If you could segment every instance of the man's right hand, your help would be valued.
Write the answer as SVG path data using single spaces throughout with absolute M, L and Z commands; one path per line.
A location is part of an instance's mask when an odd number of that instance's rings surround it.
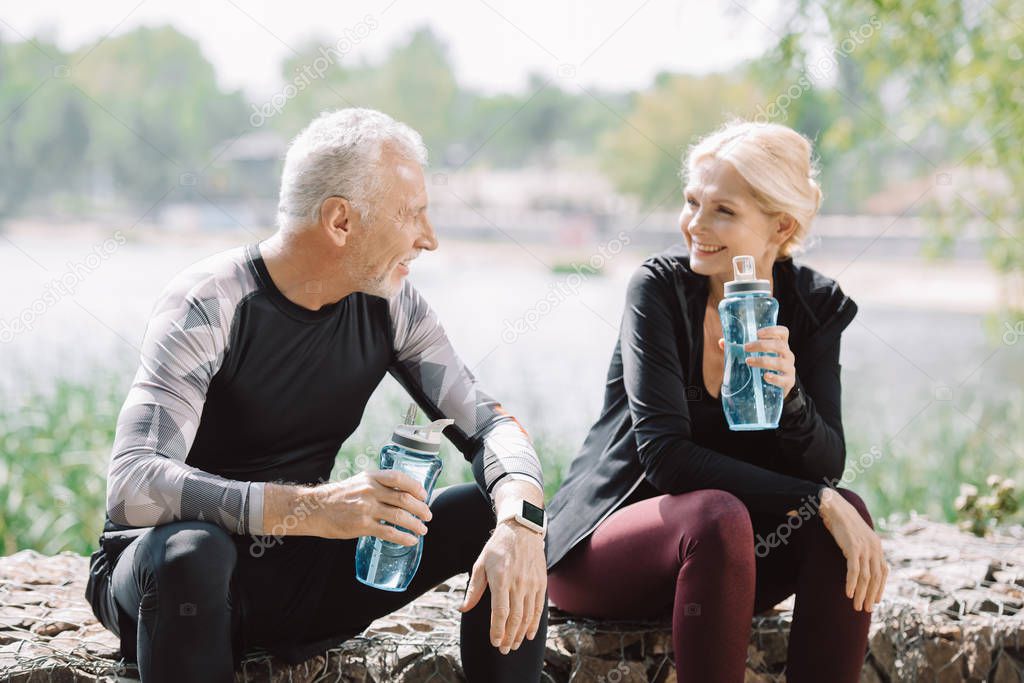
M 426 493 L 422 486 L 407 474 L 393 470 L 381 470 L 362 473 L 338 482 L 332 482 L 311 487 L 266 483 L 264 494 L 264 532 L 271 535 L 307 535 L 343 539 L 372 536 L 407 546 L 415 545 L 419 538 L 380 521 L 386 521 L 422 535 L 428 531 L 422 520 L 429 521 L 433 515 L 426 503 Z

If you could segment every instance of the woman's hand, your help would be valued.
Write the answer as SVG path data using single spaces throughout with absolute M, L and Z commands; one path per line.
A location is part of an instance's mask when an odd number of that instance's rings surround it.
M 748 366 L 763 368 L 770 371 L 763 374 L 765 380 L 779 386 L 783 389 L 783 399 L 787 396 L 794 386 L 796 381 L 795 356 L 788 345 L 789 333 L 788 327 L 779 325 L 762 328 L 758 330 L 758 340 L 746 343 L 743 348 L 747 353 L 757 352 L 777 354 L 773 356 L 765 356 L 747 357 L 746 362 Z
M 853 602 L 854 609 L 871 612 L 874 605 L 881 600 L 889 571 L 879 537 L 858 512 L 844 497 L 832 488 L 826 487 L 821 491 L 819 512 L 826 527 L 832 535 L 847 561 L 847 571 L 845 593 Z

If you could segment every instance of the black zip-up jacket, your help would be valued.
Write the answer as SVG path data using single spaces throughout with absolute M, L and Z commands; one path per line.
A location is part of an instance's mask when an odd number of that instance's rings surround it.
M 703 489 L 721 489 L 736 495 L 752 513 L 785 514 L 806 504 L 816 511 L 821 489 L 841 479 L 845 465 L 845 446 L 841 420 L 839 351 L 841 333 L 856 314 L 857 306 L 834 281 L 791 259 L 777 260 L 773 267 L 773 294 L 780 303 L 778 324 L 790 328 L 789 345 L 796 358 L 797 383 L 804 396 L 803 405 L 786 409 L 777 430 L 729 432 L 718 398 L 711 397 L 704 386 L 702 367 L 704 314 L 708 298 L 709 278 L 692 272 L 684 245 L 676 245 L 642 263 L 630 280 L 618 339 L 608 371 L 603 409 L 548 508 L 549 524 L 547 559 L 550 569 L 613 512 L 624 505 L 664 493 L 673 494 Z

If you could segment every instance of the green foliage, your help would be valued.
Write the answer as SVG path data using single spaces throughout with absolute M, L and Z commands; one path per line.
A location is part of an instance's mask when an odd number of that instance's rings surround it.
M 1020 480 L 1024 470 L 1017 448 L 1024 442 L 1024 399 L 1018 391 L 1008 399 L 982 391 L 963 390 L 957 406 L 945 401 L 937 401 L 918 418 L 914 426 L 879 448 L 876 437 L 868 437 L 874 417 L 870 415 L 851 415 L 846 421 L 848 452 L 847 463 L 848 471 L 855 467 L 860 454 L 867 453 L 875 446 L 882 454 L 872 465 L 857 473 L 848 486 L 863 495 L 876 518 L 913 511 L 948 521 L 957 520 L 956 498 L 960 493 L 960 483 L 984 481 L 992 472 Z
M 1007 308 L 1018 312 L 1024 310 L 1024 208 L 1016 189 L 1024 185 L 1024 156 L 1020 152 L 1024 123 L 1019 111 L 1024 98 L 1024 79 L 1020 78 L 1024 57 L 1024 4 L 1010 0 L 967 2 L 960 0 L 857 0 L 841 3 L 805 0 L 797 5 L 790 25 L 805 26 L 813 16 L 825 16 L 829 41 L 836 45 L 867 23 L 880 27 L 840 59 L 840 76 L 834 87 L 849 105 L 824 138 L 829 153 L 871 149 L 872 141 L 881 148 L 851 175 L 883 177 L 889 183 L 898 177 L 898 161 L 910 175 L 948 174 L 947 200 L 932 208 L 932 214 L 947 214 L 956 217 L 939 223 L 933 247 L 947 252 L 968 219 L 982 226 L 988 260 L 998 271 L 1009 274 Z M 809 63 L 805 43 L 795 31 L 781 38 L 774 54 L 773 66 L 791 79 Z M 988 175 L 972 176 L 977 169 L 988 170 Z
M 142 27 L 123 34 L 98 40 L 68 54 L 46 41 L 0 43 L 0 148 L 4 163 L 0 165 L 0 217 L 15 213 L 33 199 L 46 201 L 49 209 L 59 208 L 51 203 L 63 193 L 107 192 L 118 200 L 128 200 L 149 205 L 179 185 L 183 173 L 198 173 L 209 162 L 216 144 L 241 132 L 247 117 L 241 94 L 220 92 L 212 65 L 205 59 L 194 40 L 169 27 L 155 28 Z
M 0 554 L 10 554 L 22 548 L 34 548 L 46 553 L 70 550 L 80 553 L 90 552 L 102 527 L 106 485 L 106 468 L 123 390 L 111 375 L 99 374 L 90 381 L 58 380 L 50 391 L 35 390 L 18 404 L 7 403 L 0 409 Z
M 531 76 L 523 93 L 486 95 L 458 85 L 446 47 L 429 28 L 420 28 L 394 47 L 380 63 L 352 63 L 335 59 L 322 76 L 306 81 L 271 124 L 284 135 L 291 136 L 322 111 L 345 106 L 360 106 L 382 110 L 417 129 L 423 137 L 434 165 L 459 166 L 469 162 L 501 166 L 517 166 L 528 162 L 545 163 L 561 158 L 591 154 L 598 136 L 618 121 L 606 103 L 619 104 L 623 96 L 602 96 L 599 100 L 585 94 L 569 94 L 550 79 L 537 75 Z M 283 64 L 282 76 L 289 81 L 322 56 L 324 41 L 311 41 Z
M 637 96 L 632 111 L 624 115 L 624 122 L 604 135 L 601 146 L 601 166 L 621 191 L 641 197 L 647 204 L 656 205 L 671 198 L 678 201 L 681 196 L 679 172 L 683 153 L 698 137 L 717 128 L 730 116 L 751 117 L 759 100 L 757 87 L 750 81 L 739 75 L 688 76 L 663 73 L 651 89 Z
M 960 528 L 982 537 L 995 526 L 1014 517 L 1020 508 L 1016 495 L 1016 485 L 1014 480 L 991 474 L 985 481 L 991 493 L 980 497 L 978 487 L 972 484 L 961 484 L 960 493 L 955 502 Z

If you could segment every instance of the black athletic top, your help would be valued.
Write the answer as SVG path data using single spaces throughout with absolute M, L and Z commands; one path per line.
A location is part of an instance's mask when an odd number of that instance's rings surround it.
M 692 272 L 684 246 L 677 245 L 645 261 L 630 280 L 618 339 L 608 371 L 603 409 L 570 467 L 563 485 L 549 505 L 548 566 L 552 567 L 577 543 L 587 537 L 607 516 L 624 505 L 663 493 L 673 494 L 703 489 L 721 489 L 735 494 L 753 512 L 784 514 L 810 501 L 816 507 L 821 487 L 839 480 L 845 465 L 845 449 L 840 406 L 840 336 L 858 309 L 834 281 L 791 259 L 777 260 L 773 267 L 774 295 L 780 303 L 778 324 L 790 328 L 789 342 L 796 359 L 797 383 L 805 397 L 787 408 L 777 430 L 730 432 L 719 400 L 709 395 L 703 381 L 703 323 L 709 291 L 709 278 Z
M 153 526 L 175 520 L 209 520 L 236 534 L 264 534 L 262 508 L 264 481 L 314 483 L 328 479 L 340 445 L 357 428 L 369 397 L 387 372 L 393 374 L 432 420 L 447 417 L 456 421 L 443 432 L 470 462 L 479 485 L 489 494 L 503 477 L 531 481 L 543 489 L 541 467 L 529 438 L 518 422 L 479 386 L 474 376 L 457 356 L 436 316 L 408 279 L 390 299 L 355 292 L 314 312 L 287 299 L 271 279 L 256 242 L 215 254 L 184 270 L 167 285 L 155 307 L 144 336 L 140 364 L 118 418 L 107 484 L 107 530 Z

